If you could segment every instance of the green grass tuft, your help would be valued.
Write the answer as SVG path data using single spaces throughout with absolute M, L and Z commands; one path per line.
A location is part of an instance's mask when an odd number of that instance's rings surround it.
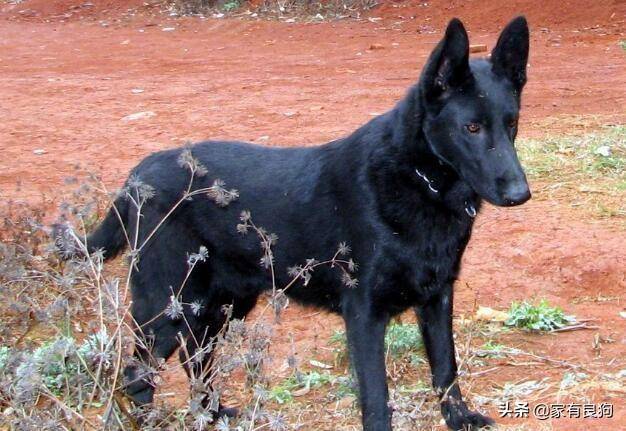
M 529 330 L 540 331 L 549 331 L 560 328 L 569 324 L 575 323 L 575 317 L 566 315 L 559 307 L 551 307 L 546 300 L 541 300 L 538 304 L 534 305 L 525 301 L 521 303 L 514 302 L 511 306 L 509 312 L 509 317 L 505 322 L 506 325 Z
M 268 397 L 279 404 L 284 404 L 293 401 L 294 396 L 293 393 L 298 390 L 319 388 L 326 385 L 333 385 L 336 383 L 342 383 L 338 377 L 326 372 L 321 373 L 316 371 L 311 371 L 303 373 L 298 372 L 286 379 L 279 385 L 272 388 Z
M 520 139 L 517 146 L 521 162 L 530 178 L 542 182 L 544 186 L 539 195 L 545 192 L 553 197 L 566 198 L 573 206 L 594 208 L 598 214 L 605 216 L 626 216 L 626 125 L 607 126 L 596 133 L 589 133 L 582 136 L 548 136 L 543 139 Z
M 8 363 L 10 350 L 8 346 L 0 346 L 0 374 L 2 374 L 7 366 Z
M 582 136 L 549 136 L 543 139 L 521 139 L 518 144 L 520 157 L 528 173 L 532 176 L 544 177 L 581 176 L 592 178 L 608 178 L 625 181 L 626 155 L 626 126 L 620 125 L 607 127 L 598 133 L 593 133 Z
M 241 6 L 240 2 L 237 0 L 233 0 L 226 2 L 222 5 L 222 9 L 226 12 L 230 12 L 235 10 Z
M 418 324 L 393 324 L 388 326 L 385 339 L 385 344 L 386 350 L 394 356 L 398 357 L 407 353 L 420 351 L 423 347 L 423 343 L 420 330 Z
M 480 348 L 481 353 L 477 356 L 483 357 L 494 358 L 500 358 L 504 356 L 503 351 L 506 350 L 506 346 L 493 341 L 494 340 L 489 340 L 483 344 Z
M 416 324 L 393 323 L 388 325 L 385 340 L 385 350 L 395 357 L 400 357 L 406 354 L 410 354 L 414 356 L 422 353 L 423 343 L 419 326 Z M 330 344 L 341 346 L 341 352 L 345 351 L 347 342 L 345 332 L 343 331 L 337 331 L 330 337 Z

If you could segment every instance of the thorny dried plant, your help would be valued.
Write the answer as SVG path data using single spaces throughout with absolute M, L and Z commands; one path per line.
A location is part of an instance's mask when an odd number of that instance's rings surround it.
M 0 292 L 5 299 L 0 312 L 9 324 L 0 329 L 0 404 L 4 418 L 12 429 L 56 429 L 60 428 L 139 429 L 161 429 L 165 428 L 202 430 L 209 426 L 219 405 L 223 385 L 238 368 L 245 371 L 247 394 L 242 412 L 237 419 L 222 418 L 213 426 L 226 430 L 255 429 L 260 426 L 277 431 L 288 429 L 288 420 L 280 414 L 267 411 L 269 380 L 265 367 L 269 360 L 268 350 L 273 329 L 260 318 L 270 306 L 277 317 L 288 304 L 286 293 L 295 283 L 308 284 L 315 269 L 322 265 L 338 268 L 345 286 L 357 288 L 357 264 L 349 257 L 350 247 L 342 242 L 331 258 L 321 261 L 312 258 L 288 270 L 292 280 L 285 286 L 276 286 L 273 248 L 279 237 L 254 224 L 250 211 L 243 212 L 237 230 L 244 235 L 249 229 L 257 234 L 261 251 L 259 264 L 272 275 L 267 305 L 255 323 L 231 319 L 232 308 L 226 308 L 227 324 L 210 340 L 194 340 L 197 347 L 191 355 L 187 350 L 187 340 L 180 337 L 183 364 L 190 373 L 190 393 L 187 408 L 179 410 L 161 400 L 148 407 L 133 408 L 124 395 L 125 380 L 122 370 L 129 364 L 139 367 L 141 375 L 150 376 L 157 382 L 159 373 L 178 367 L 154 358 L 138 365 L 130 353 L 137 342 L 149 351 L 151 334 L 141 334 L 130 315 L 130 274 L 136 270 L 140 253 L 158 233 L 159 229 L 183 202 L 204 196 L 220 206 L 227 206 L 240 196 L 236 189 L 227 189 L 223 181 L 215 179 L 210 187 L 194 188 L 196 180 L 210 173 L 193 155 L 191 146 L 181 152 L 178 165 L 189 172 L 189 180 L 179 199 L 152 230 L 142 239 L 138 235 L 142 212 L 157 191 L 138 176 L 132 175 L 121 190 L 110 193 L 97 177 L 89 176 L 60 208 L 60 220 L 53 232 L 43 226 L 44 213 L 27 207 L 7 206 L 3 219 L 4 227 L 0 244 Z M 121 196 L 131 203 L 137 222 L 123 231 L 129 245 L 127 269 L 113 263 L 105 268 L 103 251 L 87 252 L 86 235 L 97 220 L 102 206 L 97 197 L 106 196 L 109 205 Z M 210 259 L 208 249 L 203 246 L 187 255 L 187 274 L 179 286 L 171 286 L 170 302 L 153 320 L 163 315 L 186 323 L 185 310 L 198 315 L 206 305 L 200 300 L 185 304 L 181 295 L 187 280 L 198 264 Z M 212 367 L 203 367 L 205 356 L 217 352 Z M 48 239 L 51 232 L 55 243 L 50 245 Z
M 284 18 L 288 17 L 306 20 L 360 18 L 362 13 L 375 7 L 379 4 L 378 0 L 328 0 L 324 1 L 310 0 L 265 0 L 252 2 L 241 0 L 172 0 L 170 10 L 178 14 L 193 15 L 222 14 L 217 16 L 223 16 L 224 12 L 235 16 L 244 17 Z
M 10 429 L 135 429 L 158 430 L 163 429 L 200 430 L 212 427 L 221 430 L 286 429 L 302 427 L 302 413 L 294 414 L 286 406 L 274 412 L 268 367 L 271 360 L 268 350 L 273 336 L 273 326 L 262 318 L 266 310 L 272 310 L 277 321 L 288 302 L 287 293 L 296 284 L 307 287 L 321 265 L 336 269 L 346 288 L 358 288 L 358 266 L 350 256 L 350 247 L 342 242 L 326 260 L 309 259 L 288 269 L 289 282 L 281 287 L 276 284 L 274 248 L 281 246 L 278 236 L 257 225 L 249 211 L 242 212 L 236 230 L 243 235 L 253 233 L 259 241 L 259 265 L 271 275 L 267 304 L 254 321 L 230 320 L 232 309 L 227 307 L 228 322 L 214 338 L 194 340 L 197 347 L 193 353 L 187 351 L 187 340 L 180 338 L 183 362 L 191 376 L 188 402 L 184 408 L 176 407 L 163 399 L 147 407 L 135 408 L 125 399 L 123 369 L 128 363 L 141 367 L 141 375 L 151 375 L 157 383 L 159 374 L 177 369 L 180 365 L 165 363 L 155 358 L 135 365 L 131 352 L 133 344 L 142 343 L 150 351 L 151 334 L 136 335 L 129 308 L 130 275 L 143 249 L 183 202 L 198 198 L 210 199 L 217 205 L 227 205 L 238 198 L 238 193 L 217 179 L 208 187 L 197 187 L 196 180 L 210 173 L 193 155 L 191 147 L 181 153 L 178 164 L 189 173 L 189 180 L 179 199 L 154 229 L 143 238 L 125 231 L 130 248 L 126 270 L 117 262 L 104 265 L 102 250 L 88 254 L 85 245 L 86 232 L 94 225 L 105 205 L 121 196 L 129 201 L 139 220 L 145 206 L 157 192 L 140 178 L 132 176 L 122 190 L 110 194 L 98 178 L 91 176 L 60 206 L 63 229 L 56 231 L 55 248 L 49 245 L 49 231 L 45 226 L 46 213 L 36 208 L 7 201 L 3 214 L 0 235 L 0 313 L 4 322 L 0 329 L 0 428 L 6 423 Z M 401 429 L 418 424 L 427 430 L 438 422 L 437 395 L 430 390 L 406 390 L 395 384 L 390 390 L 390 402 L 394 409 L 394 426 Z M 187 324 L 186 311 L 196 316 L 208 305 L 200 301 L 184 302 L 181 295 L 187 279 L 199 264 L 212 259 L 206 246 L 187 252 L 185 281 L 171 288 L 170 301 L 160 314 Z M 239 370 L 245 374 L 245 387 L 236 394 L 242 408 L 237 419 L 224 417 L 213 423 L 215 410 L 231 382 L 231 376 Z M 459 351 L 460 376 L 466 379 L 466 392 L 471 392 L 471 367 L 476 362 L 477 352 L 469 347 L 477 329 L 472 327 Z M 333 392 L 333 402 L 352 397 L 355 392 L 349 377 L 341 376 L 335 379 L 342 382 Z M 467 397 L 480 405 L 492 405 L 515 388 L 506 386 L 491 397 Z M 299 382 L 310 374 L 299 370 L 294 348 L 286 361 Z M 391 380 L 396 382 L 408 365 L 391 361 L 389 369 Z M 336 419 L 353 423 L 357 412 L 351 409 L 351 414 Z M 206 355 L 215 354 L 211 367 L 204 367 Z M 66 252 L 67 262 L 59 258 L 58 251 Z M 105 204 L 95 196 L 106 196 Z

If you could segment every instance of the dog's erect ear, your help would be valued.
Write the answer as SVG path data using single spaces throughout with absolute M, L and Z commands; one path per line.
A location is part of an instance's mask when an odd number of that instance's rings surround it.
M 519 16 L 511 21 L 502 32 L 495 47 L 492 52 L 491 57 L 494 72 L 503 75 L 509 79 L 519 92 L 526 82 L 526 68 L 529 52 L 529 31 L 527 22 L 524 16 Z
M 449 23 L 444 36 L 430 56 L 422 76 L 422 83 L 426 92 L 426 96 L 430 98 L 439 96 L 450 88 L 463 82 L 470 75 L 469 64 L 469 42 L 467 33 L 460 19 L 454 18 Z

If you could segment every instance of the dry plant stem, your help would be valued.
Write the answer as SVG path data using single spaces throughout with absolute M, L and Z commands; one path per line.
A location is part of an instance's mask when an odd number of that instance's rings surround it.
M 92 279 L 98 292 L 99 306 L 99 311 L 100 327 L 102 331 L 105 327 L 104 320 L 104 316 L 101 298 L 101 287 L 100 282 L 101 272 L 96 267 L 86 245 L 87 243 L 86 237 L 82 240 L 77 236 L 73 230 L 70 230 L 74 242 L 80 246 L 81 251 L 86 258 L 92 273 Z M 102 369 L 102 363 L 99 362 L 94 381 L 99 383 Z M 90 397 L 89 403 L 92 403 L 97 389 L 97 385 L 95 385 Z M 103 345 L 100 345 L 101 351 L 105 351 Z M 81 217 L 81 222 L 84 230 L 84 223 Z M 99 340 L 101 344 L 103 340 Z
M 166 371 L 182 366 L 189 365 L 192 360 L 199 355 L 203 354 L 204 352 L 200 350 L 196 350 L 193 356 L 190 356 L 187 349 L 186 344 L 183 339 L 179 339 L 180 342 L 186 357 L 185 361 L 171 366 L 164 365 L 163 370 Z M 198 349 L 203 349 L 203 346 L 209 346 L 205 343 L 207 340 L 207 334 L 208 328 L 205 328 L 205 333 L 203 336 L 201 343 L 199 343 L 195 336 L 193 338 L 197 348 Z M 224 335 L 228 327 L 228 322 L 226 322 L 220 329 L 216 335 L 212 337 L 214 340 Z M 202 371 L 200 376 L 204 378 L 211 382 L 218 374 L 219 370 L 215 370 L 211 368 L 212 373 L 210 376 L 206 376 Z M 190 326 L 184 314 L 183 317 L 189 330 L 191 331 Z M 192 366 L 188 369 L 192 370 Z
M 486 374 L 499 369 L 501 367 L 497 366 L 492 368 L 471 373 L 471 376 L 474 377 L 481 375 Z
M 121 336 L 116 336 L 119 331 L 121 333 L 120 328 L 123 322 L 116 312 L 117 326 L 115 331 L 112 335 L 107 345 L 104 345 L 104 341 L 101 337 L 97 339 L 100 344 L 100 351 L 104 352 L 108 352 L 111 346 L 110 343 L 114 341 L 116 345 L 116 365 L 113 380 L 111 387 L 111 392 L 106 404 L 105 410 L 105 415 L 109 415 L 112 411 L 117 421 L 122 425 L 116 413 L 112 407 L 113 398 L 116 388 L 118 376 L 120 372 L 122 359 Z M 95 265 L 91 256 L 87 253 L 87 259 L 94 273 L 94 278 L 98 292 L 100 327 L 101 332 L 105 330 L 106 326 L 103 319 L 104 315 L 101 284 L 101 265 Z M 93 402 L 97 389 L 104 391 L 100 384 L 100 380 L 102 371 L 102 362 L 99 362 L 95 376 L 93 376 L 94 388 L 90 394 L 89 405 Z M 83 242 L 84 252 L 87 251 L 85 246 Z
M 347 266 L 351 263 L 345 260 L 337 259 L 339 252 L 337 250 L 331 259 L 309 265 L 310 264 L 305 265 L 299 272 L 286 286 L 281 289 L 284 293 L 299 280 L 303 274 L 316 268 L 323 265 L 331 265 L 332 268 L 337 263 L 343 272 L 348 272 L 343 268 L 342 264 Z M 272 292 L 274 296 L 276 293 L 276 285 L 274 275 L 273 263 L 270 263 L 272 274 Z M 260 319 L 271 305 L 268 303 L 259 314 L 258 318 Z M 250 224 L 255 230 L 260 237 L 263 233 L 251 221 Z
M 116 351 L 115 360 L 116 364 L 114 369 L 113 380 L 111 387 L 111 392 L 108 398 L 105 409 L 106 414 L 113 413 L 117 421 L 121 423 L 116 412 L 112 409 L 112 405 L 115 399 L 115 393 L 119 376 L 121 371 L 122 355 L 122 343 L 121 330 L 129 308 L 126 308 L 122 316 L 116 313 L 116 328 L 109 341 L 105 347 L 103 339 L 99 338 L 100 348 L 101 352 L 106 352 L 110 350 L 112 342 L 115 342 Z M 81 241 L 75 233 L 71 231 L 72 236 L 74 240 L 80 247 L 82 252 L 86 257 L 87 261 L 92 272 L 92 279 L 98 292 L 98 307 L 101 331 L 105 331 L 104 313 L 101 283 L 102 277 L 102 267 L 101 263 L 96 264 L 88 251 L 86 237 Z M 103 390 L 99 383 L 102 371 L 102 362 L 100 362 L 94 378 L 95 385 L 89 399 L 90 404 L 93 402 L 97 389 Z M 80 220 L 83 232 L 86 232 L 84 221 L 81 216 Z M 137 207 L 140 214 L 143 201 Z M 132 271 L 133 264 L 131 262 L 129 273 Z M 113 298 L 109 298 L 112 303 L 116 303 Z M 124 228 L 125 236 L 128 237 L 126 233 Z M 127 283 L 130 284 L 129 278 Z
M 562 332 L 573 331 L 577 330 L 590 329 L 599 329 L 599 327 L 597 326 L 592 325 L 588 325 L 585 323 L 581 323 L 575 325 L 567 326 L 555 329 L 549 332 L 551 332 L 555 333 Z
M 76 411 L 72 409 L 68 406 L 64 402 L 60 400 L 53 394 L 46 389 L 42 394 L 47 398 L 52 401 L 56 404 L 64 411 L 71 414 L 71 415 L 76 417 L 82 422 L 88 424 L 95 429 L 97 429 L 93 423 L 88 420 L 83 416 Z
M 176 292 L 173 296 L 178 300 L 179 296 L 180 296 L 185 285 L 191 273 L 195 267 L 196 263 L 194 262 L 190 267 L 187 272 L 184 279 L 181 284 L 178 288 Z M 157 319 L 165 314 L 165 310 L 163 310 L 144 323 L 140 325 L 138 323 L 138 327 L 140 330 L 147 325 L 153 322 Z
M 257 234 L 261 239 L 263 243 L 267 244 L 267 252 L 271 254 L 271 244 L 269 238 L 250 220 L 251 225 L 257 233 Z M 275 271 L 273 261 L 273 257 L 272 255 L 269 261 L 270 263 L 271 278 L 272 282 L 272 294 L 275 295 L 276 293 L 276 288 Z
M 458 368 L 457 374 L 454 379 L 444 392 L 441 397 L 441 402 L 445 401 L 448 398 L 449 392 L 455 384 L 458 384 L 459 374 L 463 367 L 467 367 L 468 374 L 471 375 L 471 371 L 469 368 L 469 364 L 471 360 L 476 356 L 468 354 L 471 352 L 471 343 L 474 335 L 475 327 L 472 323 L 465 345 L 464 354 L 459 363 Z
M 130 421 L 132 430 L 140 430 L 140 427 L 137 421 L 133 416 L 128 410 L 124 404 L 123 396 L 116 392 L 115 391 L 114 395 L 117 404 L 124 416 Z M 121 428 L 123 431 L 123 426 Z
M 103 274 L 102 262 L 89 254 L 86 237 L 81 239 L 72 231 L 73 240 L 78 244 L 81 252 L 85 255 L 90 274 L 89 283 L 92 287 L 98 289 L 98 310 L 101 332 L 107 329 L 104 310 L 107 299 L 115 307 L 113 326 L 108 342 L 99 338 L 99 347 L 102 352 L 114 352 L 114 363 L 109 394 L 102 384 L 103 362 L 99 363 L 95 375 L 84 365 L 94 382 L 94 388 L 90 396 L 90 404 L 94 400 L 98 390 L 107 396 L 104 419 L 105 424 L 110 421 L 110 414 L 123 430 L 124 426 L 119 415 L 127 416 L 134 430 L 137 423 L 125 408 L 118 392 L 123 387 L 118 384 L 122 370 L 123 348 L 123 332 L 128 328 L 133 335 L 136 343 L 144 343 L 140 336 L 145 325 L 164 315 L 165 310 L 141 325 L 134 321 L 130 312 L 130 305 L 119 307 L 120 303 L 125 304 L 130 291 L 131 277 L 134 270 L 138 270 L 137 265 L 141 251 L 145 249 L 171 215 L 186 201 L 198 195 L 210 192 L 211 188 L 203 188 L 192 191 L 195 173 L 192 167 L 190 180 L 184 193 L 143 240 L 139 238 L 142 209 L 149 197 L 142 196 L 138 187 L 126 192 L 126 196 L 135 208 L 137 221 L 133 227 L 134 233 L 132 240 L 124 224 L 120 213 L 112 202 L 113 210 L 121 225 L 130 249 L 130 262 L 126 276 L 126 281 L 121 299 L 117 288 L 114 294 L 107 289 L 103 293 L 103 288 L 106 284 Z M 196 347 L 193 357 L 188 353 L 186 341 L 180 336 L 181 347 L 187 359 L 181 364 L 190 370 L 193 378 L 200 378 L 204 381 L 213 381 L 220 373 L 219 367 L 198 370 L 190 363 L 205 353 L 204 349 L 212 345 L 206 342 L 207 332 L 203 336 L 201 341 L 197 339 L 184 313 L 183 320 Z M 284 288 L 283 293 L 307 273 L 322 265 L 338 266 L 344 274 L 349 275 L 347 268 L 355 266 L 352 261 L 338 259 L 340 249 L 331 258 L 322 262 L 308 261 Z M 250 222 L 251 226 L 259 238 L 269 265 L 273 295 L 278 294 L 275 269 L 271 249 L 274 239 L 262 229 Z M 173 296 L 178 300 L 198 261 L 194 261 L 189 264 L 187 272 L 176 292 L 172 291 Z M 254 426 L 262 403 L 261 396 L 255 396 L 254 408 L 249 430 L 261 429 L 269 425 Z M 227 322 L 213 339 L 223 336 L 228 326 Z M 79 414 L 75 415 L 81 419 L 82 425 L 94 426 Z M 133 321 L 138 331 L 134 331 L 126 321 L 129 317 Z M 84 221 L 81 217 L 80 221 L 83 232 L 86 232 Z M 268 303 L 258 318 L 263 316 L 270 304 Z M 150 348 L 146 345 L 146 351 L 151 352 Z M 106 194 L 106 186 L 101 186 Z M 119 412 L 114 406 L 119 406 Z M 194 376 L 198 371 L 200 375 Z
M 132 248 L 130 239 L 126 230 L 124 224 L 123 220 L 116 205 L 115 204 L 115 200 L 110 197 L 111 195 L 105 184 L 100 180 L 98 182 L 101 188 L 99 191 L 106 196 L 107 196 L 109 205 L 113 210 L 119 222 L 126 240 L 128 247 Z
M 121 369 L 122 361 L 122 353 L 123 355 L 122 343 L 121 328 L 123 324 L 123 320 L 124 316 L 120 319 L 116 312 L 116 316 L 118 319 L 118 324 L 116 330 L 116 334 L 119 330 L 119 335 L 113 338 L 116 340 L 116 362 L 113 375 L 113 381 L 111 385 L 111 393 L 106 406 L 110 409 L 115 398 L 117 387 L 118 378 L 122 371 Z
M 253 410 L 249 428 L 247 429 L 250 431 L 251 431 L 255 428 L 253 428 L 255 421 L 256 415 L 259 405 L 260 397 L 256 397 L 255 405 Z
M 586 370 L 582 365 L 574 364 L 567 361 L 562 360 L 558 360 L 543 356 L 538 355 L 523 351 L 519 350 L 514 352 L 509 352 L 512 354 L 517 354 L 529 356 L 533 358 L 538 359 L 542 361 L 556 364 L 562 367 L 575 369 L 579 369 Z
M 174 205 L 168 212 L 159 222 L 142 243 L 136 250 L 137 253 L 141 251 L 150 240 L 154 236 L 158 230 L 163 224 L 180 205 L 185 201 L 199 194 L 206 193 L 210 192 L 210 188 L 203 188 L 192 191 L 190 191 L 191 186 L 193 182 L 194 173 L 192 173 L 190 181 L 188 185 L 187 189 L 183 195 Z

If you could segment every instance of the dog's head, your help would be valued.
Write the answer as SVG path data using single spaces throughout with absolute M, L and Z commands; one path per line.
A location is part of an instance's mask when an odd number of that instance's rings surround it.
M 518 17 L 508 24 L 501 34 L 489 59 L 469 60 L 469 45 L 468 36 L 462 22 L 455 18 L 449 23 L 444 37 L 432 53 L 420 79 L 421 92 L 425 111 L 423 127 L 426 140 L 434 154 L 447 164 L 483 198 L 494 205 L 509 206 L 522 204 L 531 197 L 526 177 L 517 156 L 514 143 L 517 132 L 521 92 L 526 80 L 526 69 L 529 47 L 529 31 L 525 17 Z

